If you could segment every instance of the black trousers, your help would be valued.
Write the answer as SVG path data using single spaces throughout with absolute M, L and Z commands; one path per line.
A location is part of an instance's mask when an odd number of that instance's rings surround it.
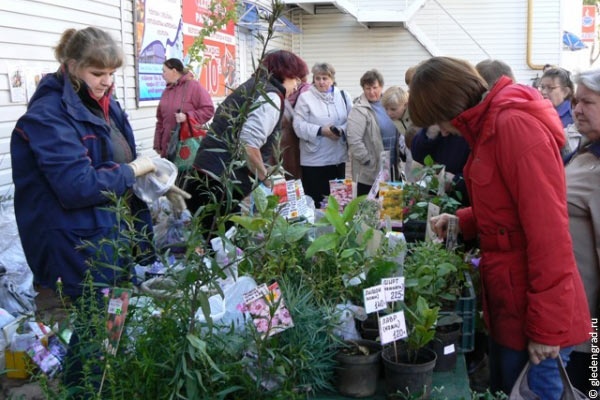
M 320 208 L 321 203 L 330 195 L 329 182 L 330 180 L 341 179 L 345 179 L 345 163 L 340 164 L 314 167 L 310 166 L 302 166 L 302 179 L 301 179 L 305 194 L 310 196 L 314 200 L 316 208 Z

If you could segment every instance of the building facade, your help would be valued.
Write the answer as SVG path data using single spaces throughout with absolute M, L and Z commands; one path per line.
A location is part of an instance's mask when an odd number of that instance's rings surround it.
M 560 65 L 573 70 L 588 68 L 591 48 L 575 52 L 565 50 L 561 38 L 562 31 L 581 32 L 581 0 L 507 0 L 503 2 L 484 0 L 477 2 L 465 0 L 284 0 L 287 10 L 285 17 L 294 25 L 278 32 L 270 46 L 292 50 L 304 58 L 310 67 L 317 62 L 328 62 L 335 66 L 337 85 L 354 96 L 360 95 L 359 79 L 366 70 L 378 68 L 384 76 L 386 86 L 397 85 L 404 86 L 404 74 L 407 68 L 431 56 L 445 55 L 464 58 L 474 63 L 486 58 L 498 58 L 511 65 L 519 82 L 529 84 L 545 63 Z M 35 89 L 35 82 L 45 73 L 55 71 L 58 65 L 53 56 L 53 49 L 65 28 L 85 28 L 91 25 L 110 31 L 121 44 L 126 54 L 126 65 L 116 73 L 117 98 L 129 115 L 141 152 L 151 155 L 157 101 L 140 101 L 138 43 L 139 37 L 136 7 L 152 0 L 2 0 L 0 4 L 0 149 L 0 199 L 10 198 L 13 191 L 10 154 L 10 136 L 16 120 L 26 111 L 27 99 Z M 234 27 L 235 58 L 231 60 L 235 67 L 234 85 L 248 78 L 262 46 L 254 33 L 262 31 L 260 25 L 240 19 Z M 241 10 L 247 10 L 248 5 L 258 5 L 262 11 L 270 6 L 269 0 L 240 1 Z M 188 0 L 154 0 L 161 4 L 174 3 L 183 10 L 182 3 Z M 205 6 L 210 0 L 190 0 L 197 7 Z M 183 31 L 189 33 L 189 27 L 182 23 Z

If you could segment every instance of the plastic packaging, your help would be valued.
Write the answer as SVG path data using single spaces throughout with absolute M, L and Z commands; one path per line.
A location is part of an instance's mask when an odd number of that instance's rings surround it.
M 153 161 L 156 167 L 155 171 L 136 178 L 136 182 L 133 186 L 134 193 L 141 199 L 149 203 L 151 203 L 164 195 L 175 183 L 178 171 L 176 165 L 164 158 L 152 158 Z

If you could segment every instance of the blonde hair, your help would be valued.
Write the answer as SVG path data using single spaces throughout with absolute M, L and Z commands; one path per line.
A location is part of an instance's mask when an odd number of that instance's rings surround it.
M 409 95 L 405 90 L 398 86 L 392 86 L 385 90 L 381 99 L 381 103 L 385 109 L 386 108 L 394 106 L 398 106 L 406 104 L 408 101 Z

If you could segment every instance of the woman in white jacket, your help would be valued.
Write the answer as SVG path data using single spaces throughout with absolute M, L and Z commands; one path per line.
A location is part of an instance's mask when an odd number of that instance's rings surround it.
M 302 172 L 302 182 L 305 193 L 313 199 L 317 207 L 330 194 L 329 187 L 329 180 L 345 178 L 345 170 L 348 152 L 345 133 L 348 114 L 352 107 L 352 101 L 346 92 L 337 89 L 334 85 L 335 77 L 335 69 L 330 63 L 317 63 L 312 67 L 313 79 L 313 86 L 299 96 L 295 108 L 293 127 L 300 140 L 300 161 Z

